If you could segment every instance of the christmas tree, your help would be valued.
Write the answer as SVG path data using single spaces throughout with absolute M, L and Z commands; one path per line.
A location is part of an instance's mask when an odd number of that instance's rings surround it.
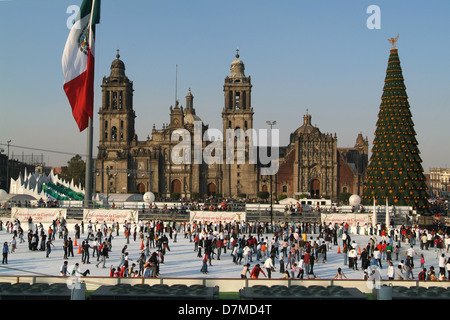
M 375 134 L 370 162 L 367 172 L 362 199 L 366 205 L 370 205 L 375 197 L 378 204 L 384 204 L 387 198 L 389 205 L 400 206 L 411 206 L 419 214 L 427 214 L 430 209 L 427 190 L 426 179 L 423 173 L 422 163 L 415 131 L 403 77 L 398 51 L 395 47 L 398 37 L 389 40 L 392 44 L 381 102 Z

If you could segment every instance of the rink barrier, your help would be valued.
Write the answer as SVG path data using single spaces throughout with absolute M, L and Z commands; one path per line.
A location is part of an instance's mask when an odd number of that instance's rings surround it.
M 307 287 L 312 286 L 321 286 L 325 287 L 332 286 L 340 286 L 344 288 L 355 288 L 359 290 L 363 293 L 369 294 L 373 294 L 373 282 L 371 286 L 367 281 L 363 280 L 347 279 L 343 280 L 321 279 L 266 279 L 268 278 L 256 279 L 224 278 L 128 278 L 92 277 L 88 276 L 80 279 L 86 286 L 86 291 L 93 291 L 104 285 L 131 284 L 129 285 L 144 284 L 152 285 L 157 284 L 164 284 L 169 286 L 182 284 L 187 286 L 196 285 L 202 285 L 208 287 L 219 287 L 220 292 L 238 292 L 242 289 L 258 285 L 270 286 L 279 285 L 290 287 L 298 285 Z M 438 287 L 446 289 L 450 289 L 450 281 L 427 281 L 405 280 L 381 280 L 379 284 L 400 287 L 410 288 L 414 287 L 429 288 Z M 28 276 L 0 276 L 0 282 L 17 283 L 27 283 L 31 284 L 42 283 L 52 284 L 57 283 L 67 283 L 68 277 Z

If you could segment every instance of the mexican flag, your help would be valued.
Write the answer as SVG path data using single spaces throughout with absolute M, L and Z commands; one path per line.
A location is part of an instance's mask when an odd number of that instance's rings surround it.
M 62 57 L 62 66 L 64 77 L 64 90 L 67 96 L 72 109 L 72 113 L 78 125 L 80 132 L 85 130 L 88 126 L 89 118 L 93 119 L 94 91 L 94 68 L 95 46 L 95 25 L 100 22 L 100 0 L 84 0 L 82 4 L 69 34 Z

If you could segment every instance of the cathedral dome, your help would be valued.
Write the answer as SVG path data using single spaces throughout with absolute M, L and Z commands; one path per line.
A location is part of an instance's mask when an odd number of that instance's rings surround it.
M 307 111 L 307 114 L 303 116 L 303 125 L 299 128 L 297 130 L 298 135 L 303 134 L 308 134 L 313 133 L 317 131 L 320 132 L 319 129 L 311 124 L 311 116 Z
M 231 72 L 230 77 L 233 78 L 240 78 L 245 77 L 245 72 L 244 74 L 245 67 L 243 61 L 239 59 L 239 55 L 237 52 L 236 57 L 236 58 L 231 64 L 231 69 L 230 67 Z
M 117 52 L 116 59 L 112 62 L 111 67 L 111 75 L 109 75 L 113 78 L 120 78 L 125 77 L 125 65 L 121 59 L 120 61 L 120 57 L 119 50 L 117 50 Z
M 304 136 L 307 137 L 319 136 L 323 135 L 317 127 L 312 125 L 311 122 L 311 116 L 307 111 L 307 114 L 303 116 L 303 124 L 301 127 L 297 128 L 293 134 L 291 134 L 291 142 L 292 142 L 298 137 Z
M 125 67 L 125 66 L 122 60 L 118 59 L 117 59 L 112 62 L 111 69 L 123 69 L 124 71 Z

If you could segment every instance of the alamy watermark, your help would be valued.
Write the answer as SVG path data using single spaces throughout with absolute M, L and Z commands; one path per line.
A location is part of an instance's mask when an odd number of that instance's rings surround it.
M 368 275 L 366 284 L 368 288 L 372 290 L 375 289 L 380 289 L 381 287 L 381 283 L 382 277 L 379 269 L 378 266 L 370 266 L 368 269 Z
M 366 24 L 367 28 L 371 30 L 376 29 L 381 29 L 381 10 L 379 6 L 377 5 L 371 5 L 367 8 L 366 13 L 370 15 L 368 19 L 367 18 Z
M 69 30 L 72 29 L 73 26 L 77 16 L 80 10 L 80 7 L 76 5 L 71 5 L 67 8 L 66 13 L 70 15 L 67 19 L 66 21 L 66 25 Z
M 71 290 L 78 289 L 76 290 L 81 289 L 81 284 L 80 279 L 82 275 L 78 272 L 76 265 L 72 266 L 68 266 L 67 270 L 72 270 L 70 275 L 67 279 L 66 282 L 67 288 Z
M 195 121 L 193 138 L 188 130 L 182 128 L 173 130 L 170 141 L 178 143 L 173 148 L 171 152 L 171 160 L 174 165 L 187 164 L 200 164 L 205 163 L 209 165 L 216 164 L 257 164 L 262 165 L 261 170 L 261 175 L 273 175 L 277 173 L 279 168 L 279 129 L 252 129 L 244 130 L 239 128 L 235 129 L 226 129 L 225 136 L 219 129 L 209 129 L 202 133 L 203 125 L 201 121 Z M 203 149 L 203 143 L 204 141 L 208 142 Z

